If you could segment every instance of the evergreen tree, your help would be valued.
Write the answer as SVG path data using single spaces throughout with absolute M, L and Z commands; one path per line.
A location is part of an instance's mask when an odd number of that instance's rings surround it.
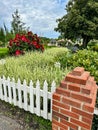
M 12 39 L 13 39 L 15 35 L 14 35 L 12 31 L 9 31 L 5 24 L 6 23 L 3 24 L 4 28 L 5 38 L 5 43 L 7 43 Z
M 66 7 L 67 14 L 66 14 L 61 18 L 57 20 L 58 24 L 58 26 L 55 30 L 60 32 L 62 36 L 63 35 L 66 38 L 73 39 L 82 38 L 83 40 L 83 47 L 86 48 L 88 43 L 90 40 L 95 38 L 98 39 L 98 0 L 69 0 L 69 1 Z
M 1 26 L 0 31 L 0 41 L 5 42 L 5 33 L 3 28 Z
M 12 30 L 11 31 L 15 34 L 19 33 L 23 33 L 27 31 L 26 30 L 25 23 L 21 21 L 20 15 L 17 9 L 16 10 L 14 13 L 13 15 L 12 13 L 12 17 L 13 19 L 11 23 Z

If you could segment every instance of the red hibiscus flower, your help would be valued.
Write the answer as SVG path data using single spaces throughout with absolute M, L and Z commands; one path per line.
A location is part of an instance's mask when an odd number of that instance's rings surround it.
M 20 50 L 16 50 L 15 53 L 16 57 L 17 56 L 21 54 L 21 51 Z

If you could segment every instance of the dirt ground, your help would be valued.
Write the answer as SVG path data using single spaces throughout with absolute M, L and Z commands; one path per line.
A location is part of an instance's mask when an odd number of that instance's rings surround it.
M 20 129 L 18 130 L 51 130 L 51 122 L 43 119 L 44 118 L 40 118 L 35 115 L 32 114 L 23 110 L 24 109 L 20 109 L 17 107 L 12 106 L 14 105 L 8 105 L 10 104 L 6 103 L 5 102 L 0 100 L 0 114 L 6 117 L 8 117 L 12 119 L 20 125 Z

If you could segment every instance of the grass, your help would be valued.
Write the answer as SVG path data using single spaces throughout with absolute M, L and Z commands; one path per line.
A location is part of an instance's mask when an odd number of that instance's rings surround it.
M 28 53 L 23 56 L 15 57 L 8 57 L 4 60 L 6 60 L 6 63 L 4 65 L 0 65 L 0 74 L 1 76 L 4 75 L 7 77 L 9 76 L 10 78 L 14 77 L 17 82 L 18 78 L 20 78 L 23 83 L 23 81 L 25 78 L 27 82 L 29 85 L 30 80 L 34 80 L 33 81 L 35 84 L 37 80 L 39 80 L 41 84 L 42 87 L 43 85 L 43 83 L 46 79 L 49 85 L 50 86 L 51 86 L 52 81 L 55 80 L 56 84 L 58 85 L 60 82 L 69 71 L 68 72 L 67 68 L 60 68 L 55 66 L 55 62 L 58 62 L 59 57 L 62 55 L 66 55 L 68 51 L 66 48 L 52 48 L 47 50 L 43 53 L 39 52 L 32 52 Z M 49 86 L 49 90 L 50 88 Z
M 9 52 L 9 49 L 4 47 L 5 48 L 0 48 L 0 59 L 5 57 L 8 56 Z

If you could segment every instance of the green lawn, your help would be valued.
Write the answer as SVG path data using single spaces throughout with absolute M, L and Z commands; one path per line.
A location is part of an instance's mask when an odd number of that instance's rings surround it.
M 5 48 L 0 48 L 0 59 L 3 58 L 9 54 L 9 49 L 4 47 Z

